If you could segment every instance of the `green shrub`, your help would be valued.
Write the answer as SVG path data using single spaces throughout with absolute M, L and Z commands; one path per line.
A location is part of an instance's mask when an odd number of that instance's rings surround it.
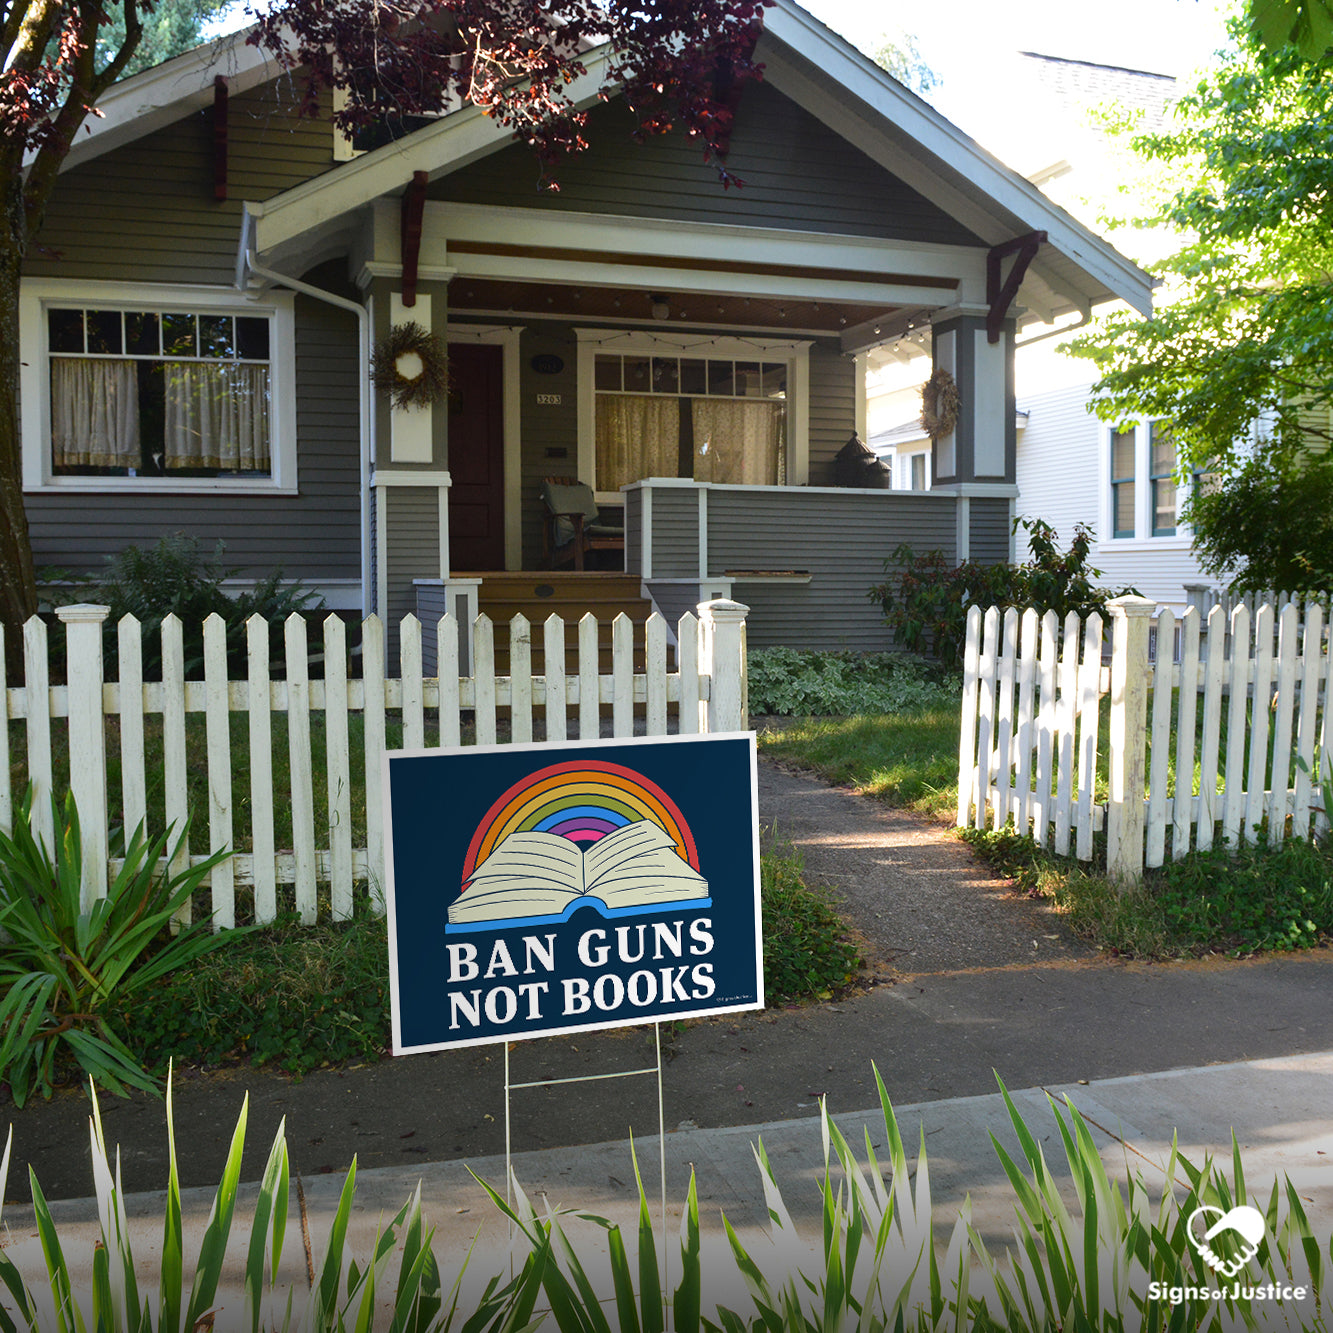
M 937 670 L 919 658 L 899 653 L 820 652 L 779 647 L 750 651 L 747 657 L 749 708 L 755 714 L 850 716 L 864 714 L 893 715 L 957 701 L 958 689 L 952 682 L 942 681 Z
M 1062 553 L 1056 544 L 1057 532 L 1041 519 L 1016 518 L 1015 531 L 1022 527 L 1028 534 L 1031 558 L 1026 564 L 981 564 L 972 560 L 951 566 L 939 550 L 918 555 L 909 544 L 901 544 L 885 563 L 886 581 L 868 589 L 868 596 L 881 605 L 899 646 L 954 667 L 961 663 L 964 650 L 967 612 L 972 605 L 1054 610 L 1061 620 L 1071 611 L 1081 616 L 1104 610 L 1107 601 L 1134 589 L 1107 590 L 1092 583 L 1102 572 L 1087 565 L 1093 533 L 1087 526 L 1077 523 L 1069 550 Z
M 765 854 L 761 860 L 761 897 L 765 992 L 768 1002 L 826 997 L 851 979 L 861 961 L 858 949 L 846 937 L 846 928 L 824 896 L 803 884 L 801 858 L 791 849 Z
M 138 1005 L 119 1014 L 117 1027 L 125 1042 L 149 1068 L 164 1069 L 171 1058 L 178 1064 L 212 1065 L 246 1058 L 256 1065 L 271 1064 L 295 1076 L 328 1064 L 376 1059 L 389 1046 L 391 1034 L 386 924 L 383 917 L 366 916 L 349 922 L 305 926 L 292 917 L 232 939 L 183 974 L 163 978 Z
M 154 981 L 191 967 L 225 941 L 203 921 L 173 933 L 171 921 L 212 869 L 231 853 L 219 852 L 181 874 L 159 873 L 160 859 L 173 860 L 189 829 L 169 849 L 167 834 L 148 842 L 139 829 L 126 847 L 123 865 L 105 894 L 85 911 L 81 906 L 82 850 L 78 817 L 72 795 L 56 814 L 57 846 L 55 860 L 31 829 L 31 787 L 16 813 L 13 835 L 0 834 L 0 929 L 9 935 L 0 954 L 0 1077 L 7 1081 L 16 1104 L 22 1106 L 32 1090 L 51 1096 L 61 1059 L 71 1059 L 80 1069 L 120 1094 L 128 1085 L 154 1091 L 157 1085 L 113 1029 L 112 1014 L 138 1002 Z
M 145 679 L 161 679 L 161 625 L 166 616 L 174 614 L 183 622 L 185 670 L 188 679 L 203 676 L 203 620 L 215 613 L 225 621 L 229 667 L 243 670 L 247 654 L 245 620 L 256 614 L 270 623 L 270 646 L 274 661 L 281 664 L 282 622 L 291 614 L 322 610 L 324 600 L 296 582 L 283 582 L 280 570 L 259 581 L 252 590 L 231 597 L 220 585 L 237 572 L 224 566 L 225 544 L 219 541 L 211 556 L 205 555 L 197 538 L 178 533 L 164 536 L 150 548 L 130 546 L 109 558 L 104 574 L 75 579 L 76 589 L 62 591 L 55 601 L 93 601 L 111 607 L 104 629 L 104 656 L 108 680 L 117 678 L 117 624 L 124 615 L 133 615 L 141 625 Z

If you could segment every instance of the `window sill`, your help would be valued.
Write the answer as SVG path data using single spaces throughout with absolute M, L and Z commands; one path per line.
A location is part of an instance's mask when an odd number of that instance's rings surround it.
M 1193 546 L 1192 537 L 1178 533 L 1171 536 L 1124 538 L 1113 538 L 1100 541 L 1097 545 L 1097 551 L 1105 553 L 1139 551 L 1188 550 Z
M 133 478 L 108 477 L 53 479 L 35 486 L 27 485 L 22 492 L 26 495 L 45 495 L 64 494 L 109 496 L 148 495 L 163 496 L 237 494 L 290 497 L 297 496 L 300 491 L 295 487 L 282 487 L 269 482 L 247 481 L 220 478 L 211 483 L 201 479 L 177 482 L 159 481 L 145 481 Z

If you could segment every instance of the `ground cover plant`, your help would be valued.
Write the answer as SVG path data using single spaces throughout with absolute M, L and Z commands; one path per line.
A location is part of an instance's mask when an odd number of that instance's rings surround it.
M 363 908 L 353 921 L 305 926 L 291 917 L 259 930 L 227 935 L 211 953 L 194 961 L 188 971 L 162 977 L 135 993 L 135 1003 L 115 1009 L 113 1031 L 143 1067 L 160 1075 L 174 1064 L 209 1067 L 244 1061 L 276 1067 L 297 1077 L 322 1066 L 377 1060 L 387 1053 L 391 1039 L 386 920 Z M 764 943 L 765 991 L 769 1004 L 797 1003 L 828 996 L 854 979 L 862 957 L 827 896 L 803 884 L 800 856 L 781 846 L 761 856 L 761 914 Z
M 727 1245 L 705 1244 L 693 1177 L 683 1203 L 678 1256 L 661 1251 L 637 1161 L 632 1162 L 639 1196 L 631 1238 L 612 1220 L 577 1214 L 601 1227 L 605 1244 L 573 1240 L 560 1210 L 537 1213 L 515 1180 L 511 1197 L 481 1182 L 520 1240 L 514 1269 L 484 1281 L 479 1298 L 460 1303 L 459 1292 L 471 1255 L 463 1256 L 446 1290 L 419 1189 L 378 1235 L 372 1254 L 354 1254 L 347 1232 L 357 1196 L 354 1162 L 318 1259 L 302 1227 L 288 1226 L 289 1163 L 283 1126 L 275 1137 L 252 1211 L 236 1207 L 247 1110 L 242 1111 L 192 1274 L 188 1271 L 170 1100 L 166 1103 L 170 1153 L 160 1265 L 136 1262 L 122 1195 L 94 1104 L 92 1147 L 102 1240 L 92 1255 L 92 1282 L 84 1281 L 35 1179 L 31 1193 L 47 1272 L 35 1283 L 0 1249 L 4 1329 L 97 1328 L 109 1333 L 210 1327 L 216 1300 L 236 1301 L 222 1286 L 224 1261 L 236 1222 L 243 1251 L 241 1328 L 328 1330 L 505 1331 L 545 1326 L 569 1333 L 743 1332 L 798 1333 L 851 1328 L 900 1331 L 1097 1329 L 1117 1333 L 1274 1326 L 1320 1330 L 1329 1239 L 1315 1230 L 1291 1181 L 1275 1182 L 1267 1195 L 1248 1193 L 1241 1152 L 1233 1143 L 1229 1174 L 1210 1160 L 1196 1165 L 1173 1149 L 1158 1179 L 1112 1179 L 1081 1113 L 1072 1103 L 1050 1103 L 1068 1177 L 1052 1169 L 1038 1139 L 1001 1086 L 1018 1153 L 991 1138 L 1015 1206 L 1014 1244 L 998 1255 L 971 1224 L 968 1203 L 950 1221 L 933 1210 L 924 1133 L 913 1161 L 879 1073 L 885 1159 L 877 1160 L 868 1127 L 861 1158 L 820 1105 L 825 1159 L 817 1181 L 823 1222 L 817 1238 L 799 1235 L 761 1141 L 756 1147 L 774 1244 L 747 1248 L 723 1216 Z M 1223 1212 L 1241 1204 L 1258 1209 L 1264 1233 L 1251 1257 L 1237 1264 L 1234 1284 L 1216 1279 L 1188 1239 L 1189 1219 L 1201 1205 Z M 293 1290 L 277 1280 L 285 1244 L 306 1243 L 307 1287 Z M 744 1300 L 707 1309 L 701 1293 L 730 1269 L 743 1281 Z M 9 1142 L 0 1161 L 0 1201 L 9 1165 Z M 946 1248 L 936 1242 L 936 1227 L 949 1228 Z M 1290 1292 L 1280 1301 L 1247 1292 Z M 663 1290 L 668 1264 L 676 1286 Z
M 750 651 L 747 656 L 748 692 L 750 713 L 799 716 L 868 714 L 899 715 L 958 700 L 959 684 L 922 659 L 906 653 L 869 653 L 814 651 L 777 647 Z

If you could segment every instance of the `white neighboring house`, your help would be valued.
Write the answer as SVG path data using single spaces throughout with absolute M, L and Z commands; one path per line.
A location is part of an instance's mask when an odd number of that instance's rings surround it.
M 1016 515 L 1046 520 L 1066 546 L 1080 521 L 1097 535 L 1089 558 L 1104 586 L 1130 587 L 1178 610 L 1189 603 L 1189 586 L 1218 586 L 1199 567 L 1188 526 L 1179 518 L 1185 497 L 1175 478 L 1179 461 L 1168 437 L 1150 421 L 1118 433 L 1091 413 L 1089 404 L 1096 375 L 1091 363 L 1059 352 L 1061 330 L 1030 332 L 1016 344 L 1015 371 L 1017 410 Z M 1012 122 L 995 126 L 1003 156 L 1054 202 L 1090 223 L 1099 203 L 1116 213 L 1132 207 L 1113 198 L 1123 175 L 1114 146 L 1089 113 L 1094 109 L 1137 114 L 1144 129 L 1159 127 L 1177 90 L 1172 76 L 1021 52 L 1019 83 L 1026 91 Z M 867 429 L 869 446 L 892 468 L 894 488 L 913 489 L 930 485 L 930 441 L 919 424 L 920 386 L 930 370 L 928 330 L 872 352 L 867 368 Z M 1017 559 L 1027 555 L 1022 532 L 1015 541 Z M 1150 236 L 1135 239 L 1151 249 Z

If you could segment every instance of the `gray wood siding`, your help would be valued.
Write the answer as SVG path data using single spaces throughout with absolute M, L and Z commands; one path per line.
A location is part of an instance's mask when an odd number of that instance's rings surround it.
M 970 502 L 969 535 L 969 553 L 972 560 L 986 564 L 1007 563 L 1010 555 L 1010 501 L 998 498 L 973 498 Z
M 699 574 L 698 511 L 698 491 L 694 487 L 678 488 L 659 488 L 653 491 L 651 526 L 652 548 L 652 574 L 654 578 L 695 577 Z
M 680 584 L 649 580 L 647 586 L 655 607 L 667 622 L 674 635 L 681 617 L 687 613 L 698 615 L 699 595 L 699 585 L 695 583 Z
M 884 491 L 810 492 L 797 489 L 790 491 L 712 490 L 709 494 L 709 573 L 719 575 L 728 570 L 808 570 L 812 577 L 808 584 L 734 580 L 732 597 L 752 608 L 747 621 L 748 644 L 753 647 L 786 646 L 811 649 L 885 650 L 892 645 L 880 608 L 867 597 L 867 589 L 884 579 L 884 562 L 902 541 L 921 551 L 939 548 L 952 560 L 955 549 L 955 506 L 951 499 Z
M 624 509 L 625 527 L 625 569 L 627 573 L 642 574 L 642 491 L 626 492 Z
M 391 486 L 387 488 L 386 519 L 388 538 L 386 555 L 389 653 L 396 664 L 399 640 L 399 626 L 402 618 L 417 611 L 417 591 L 413 581 L 417 578 L 439 576 L 439 523 L 438 490 L 432 487 Z
M 809 484 L 815 486 L 834 485 L 834 459 L 855 431 L 856 364 L 853 357 L 843 355 L 837 345 L 817 344 L 810 349 Z
M 25 496 L 36 563 L 82 570 L 100 569 L 106 557 L 130 545 L 149 545 L 167 533 L 184 532 L 198 538 L 210 550 L 219 539 L 226 544 L 225 560 L 243 577 L 263 576 L 279 567 L 289 579 L 360 578 L 360 471 L 357 447 L 357 323 L 350 314 L 303 296 L 296 301 L 298 495 L 290 496 L 229 492 L 220 483 L 216 495 L 136 494 L 122 490 L 105 495 L 50 492 Z
M 634 143 L 632 118 L 620 100 L 592 110 L 586 135 L 591 148 L 558 164 L 559 193 L 542 191 L 537 161 L 529 149 L 516 144 L 434 183 L 429 196 L 441 200 L 708 222 L 728 222 L 830 233 L 972 245 L 982 243 L 953 219 L 771 86 L 759 83 L 746 88 L 737 113 L 727 167 L 744 183 L 742 188 L 723 189 L 714 167 L 704 162 L 699 144 L 678 133 Z
M 298 117 L 290 105 L 289 85 L 275 83 L 231 99 L 229 106 L 227 201 L 214 200 L 211 110 L 204 110 L 62 174 L 35 246 L 24 270 L 31 275 L 230 285 L 233 281 L 242 201 L 266 199 L 332 167 L 332 134 L 327 120 Z

